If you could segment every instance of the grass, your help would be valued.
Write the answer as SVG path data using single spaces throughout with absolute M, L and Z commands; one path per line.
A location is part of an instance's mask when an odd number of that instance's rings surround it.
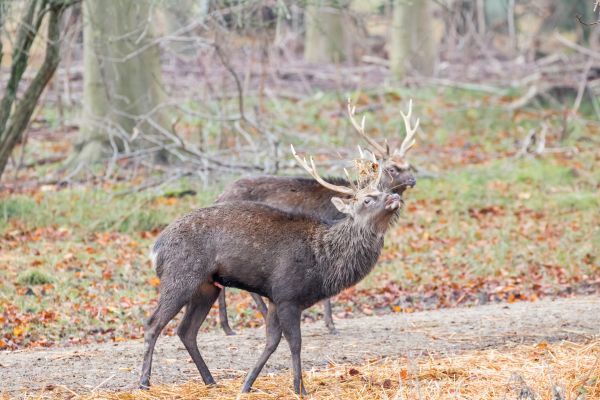
M 47 273 L 38 269 L 31 269 L 24 272 L 18 275 L 17 280 L 17 284 L 25 286 L 34 286 L 48 284 L 52 283 L 53 281 L 52 277 Z
M 377 103 L 383 107 L 367 115 L 367 126 L 391 138 L 402 128 L 395 114 L 409 96 L 415 98 L 415 113 L 422 117 L 423 133 L 412 157 L 417 166 L 437 174 L 435 179 L 420 178 L 417 187 L 406 195 L 407 207 L 399 223 L 388 234 L 380 264 L 368 278 L 336 299 L 333 308 L 338 318 L 365 312 L 384 312 L 474 304 L 483 297 L 488 301 L 534 300 L 543 296 L 565 293 L 600 279 L 600 195 L 600 161 L 595 126 L 574 119 L 572 132 L 564 144 L 549 134 L 548 145 L 576 145 L 580 151 L 573 155 L 557 154 L 518 159 L 513 157 L 518 130 L 538 126 L 541 119 L 560 125 L 558 110 L 523 110 L 507 116 L 500 104 L 485 96 L 430 89 L 415 91 L 394 88 L 366 93 L 339 95 L 327 93 L 299 102 L 284 101 L 268 105 L 289 119 L 280 122 L 292 131 L 309 132 L 316 148 L 338 142 L 349 146 L 357 141 L 344 117 L 331 117 L 341 110 L 341 98 L 350 95 L 360 106 Z M 211 204 L 223 185 L 206 188 L 191 180 L 182 180 L 165 188 L 121 195 L 137 183 L 124 181 L 113 185 L 77 186 L 68 188 L 44 187 L 20 194 L 0 194 L 0 349 L 94 341 L 121 340 L 140 336 L 142 324 L 157 298 L 156 281 L 147 257 L 148 249 L 162 227 L 191 209 Z M 248 296 L 234 290 L 230 291 L 230 315 L 235 328 L 263 323 Z M 321 308 L 307 311 L 306 319 L 317 318 Z M 206 327 L 213 329 L 216 320 L 214 309 Z M 185 123 L 192 129 L 196 121 L 184 120 L 181 127 L 185 136 Z M 195 190 L 195 195 L 177 197 L 184 190 Z M 383 302 L 379 294 L 383 291 L 394 294 Z
M 446 271 L 454 282 L 465 284 L 477 277 L 495 277 L 500 273 L 518 276 L 536 269 L 542 265 L 564 266 L 567 270 L 565 279 L 584 275 L 598 276 L 598 263 L 586 263 L 586 257 L 596 252 L 598 230 L 600 199 L 596 188 L 581 181 L 568 167 L 557 165 L 551 160 L 539 160 L 535 159 L 519 161 L 507 159 L 450 171 L 436 180 L 422 180 L 410 194 L 409 209 L 405 212 L 399 227 L 391 232 L 386 251 L 393 253 L 391 259 L 358 286 L 368 288 L 379 285 L 383 277 L 401 282 L 408 287 L 430 283 Z M 540 280 L 531 278 L 530 283 L 557 283 L 553 276 L 547 275 Z
M 0 198 L 0 231 L 9 229 L 9 222 L 22 228 L 29 229 L 56 226 L 65 226 L 72 230 L 82 233 L 109 231 L 128 233 L 147 231 L 166 225 L 179 215 L 192 209 L 210 204 L 219 192 L 219 187 L 205 188 L 183 181 L 175 187 L 163 189 L 165 196 L 160 192 L 150 191 L 125 195 L 118 195 L 124 190 L 129 189 L 127 185 L 118 185 L 108 189 L 83 187 L 64 190 L 38 192 L 33 195 L 27 194 L 15 195 Z M 175 196 L 181 186 L 195 190 L 197 194 L 179 199 Z

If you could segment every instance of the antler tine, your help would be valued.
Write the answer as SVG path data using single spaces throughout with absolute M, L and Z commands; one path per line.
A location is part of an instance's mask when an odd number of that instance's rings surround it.
M 300 165 L 318 182 L 323 186 L 331 190 L 341 193 L 351 195 L 355 195 L 355 190 L 344 186 L 336 185 L 327 182 L 320 177 L 317 172 L 314 160 L 310 156 L 310 167 L 305 158 L 300 158 L 297 154 L 293 146 L 294 145 L 290 145 L 292 153 L 295 158 Z
M 384 147 L 378 144 L 375 140 L 371 138 L 366 134 L 364 130 L 365 122 L 365 116 L 363 116 L 360 126 L 357 122 L 354 117 L 356 109 L 352 104 L 350 99 L 348 99 L 348 106 L 347 104 L 349 119 L 353 126 L 357 131 L 374 149 L 380 153 L 382 157 L 384 156 L 388 156 L 389 154 Z
M 364 155 L 362 148 L 361 149 L 360 145 L 356 146 L 358 147 L 359 154 L 361 159 L 364 159 L 365 158 Z
M 378 161 L 376 157 L 372 152 L 371 155 L 373 164 L 377 166 L 377 176 L 373 181 L 371 184 L 374 188 L 378 188 L 379 186 L 380 181 L 382 177 L 383 169 L 381 165 Z
M 418 129 L 420 123 L 420 119 L 417 119 L 415 125 L 411 129 L 412 103 L 412 99 L 410 99 L 407 114 L 401 111 L 400 112 L 404 121 L 406 133 L 406 135 L 399 149 L 394 152 L 400 156 L 404 156 L 409 149 L 415 144 L 415 135 Z
M 360 190 L 359 186 L 357 186 L 352 179 L 347 169 L 345 168 L 343 168 L 343 170 L 348 181 L 351 187 L 354 192 L 358 192 L 358 190 Z

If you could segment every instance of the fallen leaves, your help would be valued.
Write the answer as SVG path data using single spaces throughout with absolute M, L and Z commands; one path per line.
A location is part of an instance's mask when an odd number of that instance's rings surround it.
M 21 326 L 23 325 L 18 325 L 13 328 L 13 336 L 18 337 L 22 336 L 25 332 L 25 327 Z
M 336 318 L 346 318 L 358 314 L 407 313 L 428 309 L 500 302 L 535 301 L 540 298 L 600 292 L 600 273 L 597 250 L 589 243 L 597 237 L 592 228 L 597 212 L 571 205 L 564 207 L 556 201 L 548 206 L 550 196 L 577 193 L 586 185 L 600 188 L 593 170 L 599 165 L 597 152 L 592 155 L 596 162 L 587 163 L 584 147 L 575 159 L 551 158 L 549 163 L 524 164 L 512 174 L 506 172 L 514 169 L 511 160 L 494 168 L 493 160 L 513 153 L 511 132 L 506 129 L 473 138 L 458 124 L 443 141 L 425 139 L 418 150 L 423 154 L 434 154 L 435 160 L 422 158 L 425 167 L 441 173 L 434 181 L 423 180 L 408 194 L 405 213 L 386 239 L 386 245 L 370 284 L 361 284 L 340 294 L 333 302 Z M 148 317 L 155 303 L 160 282 L 148 261 L 147 250 L 160 231 L 157 223 L 129 234 L 120 233 L 115 220 L 96 216 L 94 230 L 72 217 L 72 224 L 55 225 L 54 219 L 46 226 L 29 227 L 12 220 L 0 235 L 0 270 L 6 283 L 0 298 L 0 350 L 70 343 L 122 340 L 141 337 L 143 321 Z M 230 289 L 228 296 L 231 323 L 234 328 L 256 326 L 264 322 L 247 294 Z M 83 201 L 80 192 L 51 185 L 31 190 L 31 197 L 38 208 L 47 207 L 49 201 L 61 196 L 75 206 Z M 179 194 L 164 195 L 137 202 L 152 211 L 166 209 L 175 215 L 197 203 Z M 29 268 L 42 269 L 54 279 L 49 284 L 33 285 L 16 282 L 17 274 Z M 441 125 L 445 118 L 437 107 L 424 107 L 431 121 Z M 517 120 L 550 118 L 551 112 L 518 113 Z M 545 182 L 558 166 L 568 172 L 568 179 Z M 304 312 L 304 321 L 321 319 L 321 308 L 317 306 Z M 215 305 L 202 329 L 217 329 Z M 477 121 L 477 111 L 470 110 L 464 117 L 470 122 Z M 373 98 L 360 95 L 357 103 L 372 104 Z M 394 121 L 393 114 L 383 114 L 382 121 Z M 170 334 L 174 331 L 170 325 L 166 331 Z
M 148 284 L 149 284 L 154 287 L 158 287 L 160 284 L 160 279 L 157 277 L 153 277 L 147 280 Z

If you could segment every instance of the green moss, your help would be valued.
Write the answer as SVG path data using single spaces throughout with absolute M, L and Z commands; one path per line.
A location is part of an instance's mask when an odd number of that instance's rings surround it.
M 17 282 L 22 285 L 33 286 L 37 285 L 41 285 L 54 282 L 51 276 L 45 272 L 38 269 L 30 269 L 19 274 L 17 278 Z

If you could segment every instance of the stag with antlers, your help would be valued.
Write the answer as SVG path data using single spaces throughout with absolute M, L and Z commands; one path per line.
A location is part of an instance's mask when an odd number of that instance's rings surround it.
M 197 347 L 198 330 L 223 287 L 234 287 L 250 291 L 269 299 L 266 328 L 267 333 L 266 346 L 255 366 L 246 377 L 242 391 L 247 392 L 284 335 L 291 349 L 294 389 L 296 393 L 306 393 L 302 379 L 300 353 L 302 341 L 300 327 L 302 310 L 355 284 L 366 276 L 374 267 L 383 245 L 384 235 L 401 204 L 400 196 L 380 190 L 379 185 L 382 175 L 381 167 L 375 161 L 365 170 L 366 174 L 352 186 L 334 184 L 321 178 L 312 159 L 308 162 L 297 155 L 292 148 L 293 156 L 321 186 L 344 197 L 331 197 L 332 205 L 346 217 L 333 221 L 324 221 L 311 215 L 287 212 L 261 203 L 242 201 L 225 202 L 194 211 L 170 224 L 159 236 L 152 249 L 152 260 L 160 281 L 160 296 L 157 307 L 145 326 L 145 351 L 141 377 L 141 388 L 149 387 L 153 352 L 156 341 L 163 328 L 186 305 L 186 311 L 178 330 L 178 334 L 207 385 L 215 382 Z
M 344 218 L 345 214 L 340 212 L 332 204 L 331 199 L 339 194 L 314 179 L 295 177 L 265 176 L 241 178 L 235 182 L 220 195 L 216 202 L 243 200 L 261 202 L 286 211 L 296 212 L 314 215 L 320 219 L 333 220 Z M 412 125 L 412 100 L 410 100 L 407 114 L 401 112 L 406 132 L 405 138 L 397 149 L 390 149 L 386 139 L 384 147 L 365 133 L 365 118 L 363 117 L 360 124 L 355 120 L 355 108 L 348 101 L 348 115 L 351 123 L 361 137 L 365 139 L 380 161 L 383 175 L 379 186 L 383 190 L 387 190 L 402 195 L 407 188 L 414 186 L 416 182 L 411 167 L 406 158 L 407 151 L 415 144 L 415 137 L 419 124 L 419 119 Z M 219 295 L 219 317 L 221 326 L 227 335 L 234 334 L 228 323 L 226 304 L 225 289 Z M 332 315 L 331 301 L 327 298 L 324 302 L 324 318 L 326 326 L 331 333 L 336 333 Z M 266 320 L 267 312 L 267 307 L 259 294 L 251 293 L 258 309 Z M 336 185 L 350 186 L 353 180 L 347 178 L 327 178 L 326 182 Z

